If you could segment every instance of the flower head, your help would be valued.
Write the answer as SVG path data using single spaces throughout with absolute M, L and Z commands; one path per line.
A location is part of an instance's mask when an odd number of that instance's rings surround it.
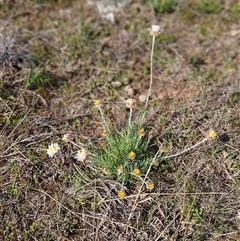
M 141 172 L 138 168 L 137 168 L 133 170 L 133 175 L 136 176 L 140 176 Z
M 159 159 L 158 161 L 157 159 L 153 161 L 153 165 L 157 167 L 158 165 L 159 167 Z
M 120 198 L 124 198 L 126 195 L 125 191 L 124 190 L 120 190 L 118 193 L 118 197 Z
M 135 152 L 131 151 L 129 154 L 129 159 L 134 160 L 136 156 Z
M 109 133 L 108 132 L 105 128 L 102 132 L 102 135 L 105 136 Z
M 71 139 L 71 135 L 72 134 L 68 133 L 66 134 L 62 137 L 63 142 L 64 141 L 65 142 L 69 142 Z
M 109 170 L 107 168 L 103 168 L 102 171 L 105 175 L 109 174 Z
M 59 143 L 52 143 L 48 146 L 47 153 L 49 156 L 50 157 L 52 158 L 58 151 L 60 148 L 58 144 Z
M 120 165 L 117 170 L 118 175 L 121 175 L 123 173 L 124 169 L 123 165 Z
M 105 143 L 103 142 L 100 143 L 100 148 L 104 149 L 103 148 L 105 147 Z
M 101 106 L 101 100 L 95 100 L 95 107 L 100 108 Z
M 78 150 L 77 155 L 76 153 L 75 159 L 80 162 L 83 162 L 84 163 L 88 157 L 88 153 L 87 153 L 86 149 L 82 148 L 81 150 Z
M 160 152 L 164 153 L 168 153 L 170 148 L 167 144 L 163 144 L 161 148 L 160 147 Z
M 136 100 L 132 99 L 127 99 L 125 103 L 127 108 L 134 108 L 136 105 Z
M 213 129 L 209 130 L 209 132 L 207 134 L 207 139 L 211 140 L 209 139 L 215 139 L 217 135 L 215 131 Z
M 153 182 L 150 181 L 146 183 L 147 189 L 152 190 L 153 190 L 155 186 Z
M 148 31 L 149 31 L 151 36 L 158 36 L 162 31 L 161 27 L 158 25 L 152 25 L 151 28 L 148 29 Z
M 145 135 L 145 131 L 144 128 L 141 128 L 138 132 L 141 137 Z

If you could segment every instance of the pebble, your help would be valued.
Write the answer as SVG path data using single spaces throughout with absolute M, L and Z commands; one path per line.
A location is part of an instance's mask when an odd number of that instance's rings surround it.
M 146 94 L 141 94 L 141 96 L 140 94 L 138 98 L 140 103 L 141 102 L 143 102 L 141 103 L 146 102 L 146 98 L 147 98 Z
M 127 85 L 127 87 L 126 85 L 124 89 L 128 95 L 129 96 L 133 96 L 134 92 L 133 88 L 129 85 Z
M 114 81 L 112 82 L 111 83 L 112 87 L 117 88 L 121 87 L 122 83 L 119 81 Z

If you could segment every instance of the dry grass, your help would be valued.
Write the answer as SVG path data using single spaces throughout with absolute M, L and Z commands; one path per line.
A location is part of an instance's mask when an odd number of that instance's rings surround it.
M 239 6 L 236 1 L 217 1 L 216 12 L 207 13 L 198 0 L 185 1 L 171 13 L 154 11 L 150 5 L 135 1 L 125 9 L 115 13 L 116 24 L 102 18 L 93 6 L 72 1 L 59 1 L 36 3 L 42 1 L 0 1 L 0 52 L 4 53 L 6 46 L 10 53 L 0 60 L 0 89 L 0 236 L 3 241 L 18 240 L 65 240 L 150 240 L 190 240 L 231 241 L 240 239 L 240 219 L 236 217 L 240 209 L 240 103 L 239 16 Z M 73 143 L 98 144 L 101 140 L 102 123 L 100 116 L 92 106 L 95 99 L 103 99 L 108 118 L 117 128 L 123 124 L 127 115 L 119 104 L 129 97 L 138 99 L 139 95 L 147 93 L 149 80 L 149 67 L 151 39 L 146 29 L 153 23 L 161 24 L 165 31 L 155 42 L 153 88 L 147 122 L 153 127 L 157 142 L 162 143 L 167 154 L 177 153 L 201 140 L 210 128 L 214 128 L 219 135 L 216 141 L 206 143 L 194 150 L 161 163 L 158 169 L 149 173 L 156 186 L 152 192 L 144 191 L 138 194 L 141 183 L 137 182 L 126 187 L 127 196 L 119 200 L 117 193 L 122 187 L 120 183 L 110 180 L 96 170 L 91 163 L 81 164 L 74 159 L 78 147 L 71 143 L 67 144 L 60 140 L 65 133 L 71 133 Z M 55 140 L 62 144 L 62 149 L 53 159 L 46 155 L 46 147 Z M 132 93 L 125 91 L 128 84 L 133 89 Z

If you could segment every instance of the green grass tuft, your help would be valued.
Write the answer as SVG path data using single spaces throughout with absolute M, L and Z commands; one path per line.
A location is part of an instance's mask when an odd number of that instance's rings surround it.
M 146 174 L 147 170 L 155 155 L 154 146 L 152 139 L 151 141 L 149 130 L 142 136 L 139 134 L 140 126 L 135 124 L 130 125 L 132 126 L 128 126 L 119 131 L 114 131 L 106 134 L 103 146 L 102 148 L 96 148 L 93 150 L 94 156 L 94 161 L 97 166 L 106 173 L 106 175 L 113 179 L 121 181 L 124 184 L 131 183 L 133 179 L 133 173 L 134 169 L 139 169 L 142 174 Z M 131 160 L 129 157 L 129 152 L 135 152 L 136 157 Z

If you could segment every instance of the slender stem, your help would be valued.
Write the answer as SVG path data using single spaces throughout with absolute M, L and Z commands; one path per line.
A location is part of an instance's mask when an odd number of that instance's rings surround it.
M 129 119 L 129 127 L 131 124 L 132 112 L 132 108 L 130 108 Z
M 150 83 L 148 91 L 147 99 L 146 100 L 145 109 L 147 109 L 148 104 L 151 91 L 152 87 L 153 77 L 153 56 L 154 48 L 155 40 L 155 36 L 153 36 L 152 41 L 151 57 L 150 68 Z
M 102 107 L 98 107 L 99 110 L 101 115 L 102 121 L 103 121 L 108 132 L 110 132 L 110 130 L 108 126 L 104 117 L 104 115 L 101 108 Z
M 150 81 L 147 97 L 145 105 L 145 109 L 144 109 L 141 121 L 141 126 L 143 122 L 144 121 L 147 109 L 148 104 L 151 91 L 153 79 L 153 58 L 154 48 L 155 40 L 155 36 L 153 36 L 152 41 L 151 55 L 150 60 Z
M 170 156 L 166 156 L 161 158 L 162 159 L 166 159 L 174 157 L 181 155 L 186 152 L 198 146 L 208 140 L 206 137 L 205 139 L 204 139 L 198 143 L 197 143 L 194 145 L 178 153 L 174 154 Z

